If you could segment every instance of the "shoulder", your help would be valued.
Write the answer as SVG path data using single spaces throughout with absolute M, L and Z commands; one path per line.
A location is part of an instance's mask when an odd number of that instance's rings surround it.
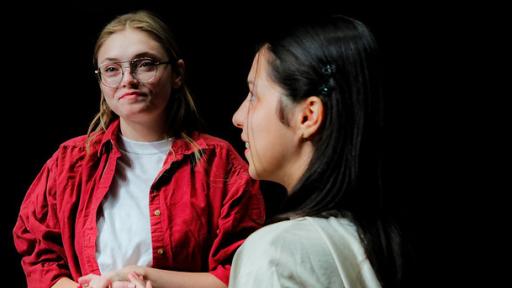
M 324 218 L 314 217 L 304 217 L 304 222 L 307 222 L 317 233 L 324 234 L 328 234 L 323 236 L 328 238 L 334 235 L 347 234 L 347 237 L 352 238 L 358 239 L 357 227 L 349 220 L 345 218 L 335 217 Z
M 307 273 L 312 270 L 323 269 L 325 273 L 335 277 L 346 273 L 343 271 L 353 271 L 356 275 L 360 275 L 362 267 L 370 264 L 358 235 L 356 226 L 347 219 L 333 217 L 329 218 L 303 217 L 270 225 L 260 229 L 251 235 L 241 247 L 240 256 L 253 263 L 253 262 L 268 266 L 297 265 L 301 263 L 302 267 L 299 269 L 295 267 L 291 268 L 294 273 Z
M 228 145 L 230 144 L 225 140 L 215 136 L 213 136 L 209 134 L 197 132 L 196 137 L 196 141 L 202 141 L 206 144 L 215 145 L 219 145 L 223 146 L 227 144 Z
M 367 259 L 355 257 L 352 251 L 353 247 L 346 244 L 351 242 L 352 237 L 357 237 L 355 226 L 348 220 L 340 218 L 327 218 L 305 217 L 269 225 L 253 233 L 237 251 L 232 264 L 230 287 L 293 287 L 381 287 Z
M 59 146 L 58 151 L 59 152 L 69 154 L 81 154 L 86 152 L 87 136 L 88 135 L 83 135 L 68 140 L 64 142 Z
M 62 165 L 64 162 L 66 165 L 70 165 L 84 159 L 87 153 L 86 149 L 87 135 L 83 135 L 68 140 L 60 144 L 58 148 L 48 162 L 48 164 L 53 165 L 57 164 Z
M 343 218 L 337 218 L 333 217 L 329 218 L 307 217 L 301 217 L 294 219 L 280 222 L 266 226 L 258 231 L 264 236 L 278 237 L 282 239 L 296 239 L 297 236 L 306 236 L 306 239 L 313 241 L 322 241 L 323 239 L 319 233 L 319 232 L 328 231 L 340 232 L 340 230 L 345 231 L 355 237 L 357 236 L 356 227 L 350 221 Z
M 323 259 L 330 254 L 328 248 L 316 229 L 306 217 L 292 220 L 285 221 L 269 225 L 262 228 L 250 235 L 243 244 L 241 250 L 241 254 L 253 255 L 245 259 L 258 259 L 262 265 L 267 265 L 270 263 L 276 263 L 281 261 L 290 262 L 294 262 L 303 255 L 308 254 L 315 258 Z
M 246 287 L 250 282 L 271 281 L 273 283 L 264 283 L 269 287 L 338 287 L 341 282 L 340 275 L 337 270 L 335 261 L 327 244 L 323 238 L 318 232 L 314 224 L 306 218 L 293 219 L 266 226 L 251 234 L 237 252 L 234 258 L 232 272 L 240 276 L 233 276 L 234 286 Z M 261 278 L 262 274 L 267 276 Z
M 70 139 L 64 142 L 60 145 L 60 148 L 65 149 L 79 149 L 84 148 L 87 140 L 87 135 L 82 135 Z
M 230 143 L 225 140 L 208 134 L 202 133 L 197 133 L 195 138 L 194 140 L 202 147 L 209 149 L 219 150 L 234 151 L 234 149 Z
M 263 227 L 251 235 L 244 244 L 248 246 L 267 246 L 263 249 L 268 249 L 279 250 L 279 253 L 293 253 L 298 250 L 301 250 L 305 248 L 309 249 L 312 248 L 316 250 L 322 249 L 324 245 L 322 245 L 323 239 L 315 226 L 314 222 L 310 221 L 310 218 L 304 218 L 306 217 L 280 222 Z
M 329 254 L 337 261 L 339 266 L 350 265 L 359 265 L 358 263 L 367 261 L 366 253 L 361 240 L 357 231 L 357 227 L 348 219 L 336 217 L 325 218 L 311 217 L 305 217 L 304 221 L 309 223 L 311 229 L 309 232 L 315 235 L 316 241 L 323 243 L 323 247 L 327 249 Z
M 326 242 L 331 250 L 337 250 L 352 251 L 351 257 L 360 258 L 362 261 L 366 256 L 360 238 L 357 231 L 357 227 L 348 219 L 336 217 L 325 218 L 311 217 L 305 217 L 304 219 L 313 227 L 317 236 L 322 238 L 322 241 Z M 344 257 L 348 256 L 346 252 Z
M 247 170 L 247 164 L 240 156 L 230 143 L 223 139 L 217 137 L 202 133 L 198 133 L 194 139 L 203 150 L 205 152 L 205 156 L 214 158 L 213 161 L 217 161 L 224 162 L 228 163 L 234 170 Z

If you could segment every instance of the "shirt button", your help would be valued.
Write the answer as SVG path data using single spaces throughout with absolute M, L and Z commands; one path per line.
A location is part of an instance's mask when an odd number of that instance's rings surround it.
M 161 213 L 159 209 L 158 209 L 154 211 L 154 215 L 159 216 L 161 215 Z
M 159 255 L 163 255 L 164 253 L 164 249 L 161 248 L 157 250 L 157 252 Z

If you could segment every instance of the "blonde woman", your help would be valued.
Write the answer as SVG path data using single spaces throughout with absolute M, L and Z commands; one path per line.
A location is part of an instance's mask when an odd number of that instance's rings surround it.
M 153 287 L 227 287 L 231 261 L 236 250 L 248 235 L 264 223 L 264 204 L 256 182 L 251 179 L 247 171 L 247 165 L 226 141 L 198 132 L 198 118 L 193 101 L 184 82 L 184 62 L 180 57 L 175 43 L 165 24 L 149 12 L 139 11 L 117 17 L 101 31 L 94 53 L 94 62 L 101 93 L 100 111 L 91 124 L 88 134 L 65 142 L 46 163 L 29 189 L 21 207 L 14 234 L 16 248 L 23 257 L 22 263 L 29 287 L 78 287 L 78 282 L 85 287 L 133 287 L 133 272 L 150 281 Z

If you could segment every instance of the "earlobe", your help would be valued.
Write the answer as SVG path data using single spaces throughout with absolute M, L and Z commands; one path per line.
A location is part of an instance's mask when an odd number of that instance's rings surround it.
M 302 104 L 302 109 L 300 127 L 301 134 L 302 138 L 306 139 L 310 139 L 319 129 L 323 121 L 324 114 L 323 107 L 323 103 L 319 97 L 315 96 L 309 96 Z

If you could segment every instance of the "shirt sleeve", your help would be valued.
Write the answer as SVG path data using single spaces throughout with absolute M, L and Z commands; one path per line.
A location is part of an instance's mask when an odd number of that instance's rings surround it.
M 28 287 L 34 288 L 41 287 L 50 287 L 62 277 L 70 277 L 70 273 L 66 263 L 65 256 L 59 224 L 57 211 L 56 188 L 56 182 L 54 173 L 51 168 L 54 162 L 52 157 L 44 166 L 30 187 L 21 206 L 19 215 L 13 231 L 14 241 L 15 247 L 22 257 L 22 266 L 26 275 Z
M 218 236 L 214 240 L 210 254 L 210 272 L 228 286 L 229 280 L 229 276 L 231 268 L 231 262 L 235 253 L 238 248 L 250 234 L 262 226 L 265 220 L 265 207 L 263 198 L 260 191 L 258 182 L 250 178 L 246 165 L 237 154 L 238 158 L 233 161 L 241 161 L 237 169 L 229 169 L 231 174 L 227 176 L 226 186 L 227 192 L 221 208 L 218 230 L 216 234 Z

